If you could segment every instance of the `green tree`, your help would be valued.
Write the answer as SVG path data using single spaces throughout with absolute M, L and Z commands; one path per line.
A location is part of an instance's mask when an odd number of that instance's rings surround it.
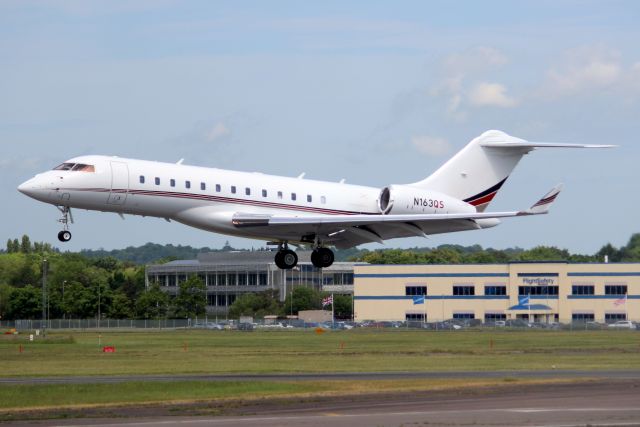
M 206 313 L 206 288 L 204 283 L 197 275 L 192 275 L 186 280 L 180 283 L 178 294 L 175 300 L 175 316 L 181 318 L 190 318 L 203 315 Z
M 7 318 L 12 319 L 39 319 L 42 315 L 42 295 L 41 290 L 30 285 L 20 288 L 14 288 L 9 295 L 9 303 L 7 309 Z
M 134 311 L 132 302 L 123 290 L 116 290 L 113 294 L 110 304 L 107 310 L 107 314 L 108 318 L 117 319 L 123 319 L 130 318 L 134 317 Z
M 156 283 L 140 294 L 139 298 L 136 301 L 135 306 L 138 317 L 146 319 L 154 319 L 166 317 L 169 307 L 169 296 L 164 292 L 160 288 Z
M 322 308 L 322 297 L 320 293 L 311 287 L 303 286 L 299 286 L 294 288 L 293 292 L 287 295 L 284 306 L 284 310 L 287 315 L 291 312 L 295 315 L 302 310 L 314 310 Z
M 251 316 L 259 318 L 262 318 L 266 315 L 277 315 L 282 313 L 283 306 L 278 300 L 278 292 L 270 290 L 257 293 L 246 293 L 240 296 L 229 308 L 229 317 L 238 319 L 241 316 Z
M 352 297 L 344 295 L 334 295 L 334 315 L 336 319 L 352 319 Z
M 20 251 L 25 254 L 31 253 L 31 249 L 32 249 L 30 240 L 28 236 L 23 234 L 20 247 Z

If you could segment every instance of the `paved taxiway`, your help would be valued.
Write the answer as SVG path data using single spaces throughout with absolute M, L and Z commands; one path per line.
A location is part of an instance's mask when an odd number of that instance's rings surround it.
M 600 379 L 595 381 L 565 384 L 517 386 L 438 392 L 398 393 L 372 396 L 335 397 L 279 401 L 275 399 L 236 407 L 231 410 L 232 416 L 153 416 L 153 411 L 147 412 L 147 416 L 139 418 L 83 419 L 42 421 L 35 423 L 18 423 L 23 426 L 28 425 L 50 426 L 59 425 L 90 426 L 145 427 L 154 425 L 173 426 L 262 426 L 266 427 L 283 426 L 418 426 L 539 426 L 558 427 L 581 426 L 640 426 L 640 379 Z M 207 414 L 207 406 L 202 406 L 194 413 Z
M 385 372 L 355 372 L 310 374 L 306 373 L 280 374 L 221 374 L 205 375 L 201 374 L 191 375 L 139 375 L 117 376 L 76 376 L 54 377 L 0 377 L 0 384 L 91 384 L 114 383 L 137 381 L 169 382 L 184 381 L 284 381 L 325 380 L 385 380 L 418 379 L 467 378 L 481 379 L 512 378 L 545 379 L 584 378 L 619 379 L 640 379 L 640 370 L 612 370 L 600 371 L 556 370 L 512 371 L 472 371 L 428 372 L 411 372 L 407 371 Z

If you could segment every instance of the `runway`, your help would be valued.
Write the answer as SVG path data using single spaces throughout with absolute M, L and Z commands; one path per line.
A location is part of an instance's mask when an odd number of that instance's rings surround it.
M 640 379 L 601 379 L 596 381 L 548 385 L 492 387 L 440 392 L 394 393 L 340 397 L 321 397 L 305 399 L 266 399 L 262 401 L 227 406 L 220 416 L 211 416 L 220 412 L 220 407 L 204 403 L 185 407 L 179 405 L 147 407 L 143 413 L 121 413 L 103 418 L 58 420 L 14 424 L 18 425 L 59 426 L 100 426 L 127 427 L 160 425 L 167 426 L 198 426 L 202 425 L 225 426 L 343 426 L 347 427 L 374 426 L 539 426 L 552 427 L 589 426 L 640 426 Z

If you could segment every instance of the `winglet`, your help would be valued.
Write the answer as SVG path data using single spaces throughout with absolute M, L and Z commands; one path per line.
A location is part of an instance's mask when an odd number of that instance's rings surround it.
M 547 193 L 538 201 L 527 210 L 521 213 L 524 215 L 529 215 L 544 214 L 548 213 L 549 209 L 555 200 L 562 189 L 562 184 L 559 184 Z

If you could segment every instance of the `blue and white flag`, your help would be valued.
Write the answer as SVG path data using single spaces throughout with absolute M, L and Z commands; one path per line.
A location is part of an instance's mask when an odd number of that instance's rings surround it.
M 520 296 L 519 299 L 519 305 L 526 305 L 530 304 L 530 295 L 526 295 L 528 296 Z
M 424 295 L 420 296 L 413 296 L 413 304 L 415 305 L 420 304 L 424 304 L 425 300 L 425 299 Z

